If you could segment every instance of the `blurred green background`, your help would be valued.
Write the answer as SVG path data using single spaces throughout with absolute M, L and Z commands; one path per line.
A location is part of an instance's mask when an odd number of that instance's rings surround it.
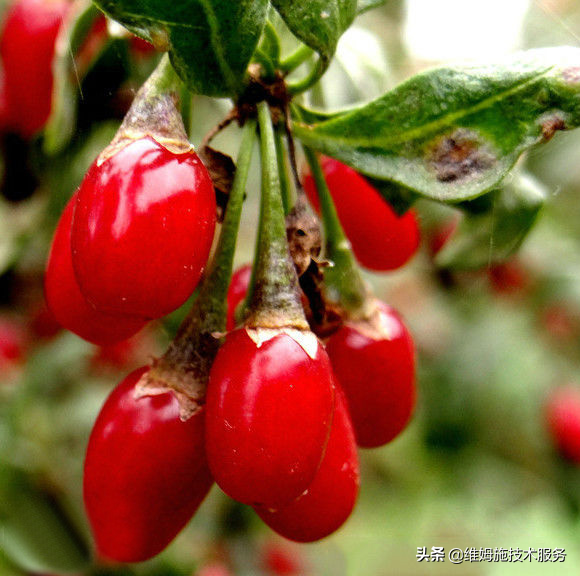
M 403 270 L 383 275 L 364 274 L 379 296 L 399 310 L 412 330 L 417 349 L 419 400 L 413 423 L 398 439 L 382 449 L 361 451 L 362 483 L 358 505 L 349 521 L 338 533 L 315 545 L 295 545 L 273 535 L 249 509 L 234 504 L 215 488 L 183 534 L 158 558 L 137 567 L 99 567 L 86 560 L 90 539 L 82 507 L 82 462 L 88 435 L 105 395 L 129 372 L 165 349 L 187 307 L 155 325 L 124 346 L 101 350 L 66 332 L 57 332 L 42 307 L 42 273 L 56 219 L 93 159 L 110 140 L 130 98 L 153 67 L 155 57 L 132 53 L 125 38 L 112 40 L 83 82 L 76 137 L 57 157 L 45 157 L 40 141 L 25 145 L 5 138 L 2 149 L 3 197 L 0 201 L 0 345 L 8 340 L 1 327 L 5 323 L 22 340 L 21 353 L 10 359 L 0 358 L 0 576 L 32 574 L 125 575 L 218 575 L 224 566 L 237 575 L 301 574 L 315 576 L 360 576 L 576 574 L 580 563 L 580 469 L 558 457 L 547 431 L 544 405 L 552 390 L 564 384 L 580 385 L 580 131 L 556 135 L 551 142 L 529 154 L 522 162 L 545 186 L 548 199 L 537 223 L 519 252 L 506 263 L 467 271 L 438 269 L 431 250 L 438 234 L 456 218 L 456 210 L 422 200 L 417 203 L 423 237 L 420 253 Z M 415 72 L 443 61 L 493 57 L 524 47 L 580 44 L 580 5 L 574 0 L 493 1 L 388 0 L 384 6 L 361 17 L 341 41 L 335 61 L 320 88 L 309 95 L 312 103 L 338 107 L 374 97 Z M 565 562 L 449 562 L 417 562 L 419 547 L 462 548 L 565 549 Z M 228 111 L 228 102 L 195 97 L 191 121 L 191 138 L 195 145 Z M 256 169 L 250 183 L 237 256 L 239 265 L 252 257 L 259 185 Z M 238 134 L 234 127 L 217 137 L 215 146 L 235 156 Z M 493 220 L 488 235 L 493 244 Z

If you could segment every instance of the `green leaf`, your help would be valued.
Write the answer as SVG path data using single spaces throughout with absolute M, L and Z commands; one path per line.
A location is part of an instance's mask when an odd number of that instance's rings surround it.
M 348 113 L 352 112 L 354 108 L 345 110 L 331 111 L 316 109 L 312 109 L 306 108 L 300 104 L 293 102 L 292 107 L 293 115 L 297 118 L 299 118 L 307 124 L 313 124 L 326 121 L 332 119 L 338 118 Z
M 64 574 L 75 573 L 86 567 L 89 561 L 88 551 L 62 513 L 55 501 L 30 485 L 22 475 L 16 475 L 12 481 L 6 482 L 0 487 L 0 550 L 17 565 L 28 571 L 36 573 L 55 573 Z
M 279 13 L 292 33 L 305 44 L 319 53 L 325 68 L 332 57 L 339 39 L 342 34 L 352 23 L 356 14 L 357 0 L 272 0 L 272 4 Z
M 81 74 L 86 73 L 87 69 L 79 71 L 74 58 L 92 30 L 93 25 L 100 13 L 88 0 L 84 0 L 74 5 L 74 13 L 68 18 L 66 26 L 62 26 L 57 40 L 53 65 L 54 78 L 51 114 L 45 129 L 43 144 L 44 152 L 50 155 L 56 154 L 65 148 L 74 134 L 76 122 L 77 103 L 80 91 Z M 93 55 L 93 59 L 97 58 L 98 52 Z
M 378 99 L 347 114 L 310 125 L 295 123 L 295 132 L 304 144 L 340 160 L 371 177 L 395 182 L 424 196 L 441 201 L 453 202 L 473 198 L 496 187 L 524 150 L 553 136 L 556 131 L 578 127 L 580 120 L 580 48 L 559 47 L 534 50 L 520 53 L 496 65 L 448 67 L 431 70 L 413 77 Z
M 530 175 L 518 174 L 505 180 L 500 189 L 489 195 L 489 210 L 472 209 L 470 205 L 468 211 L 457 229 L 436 258 L 436 265 L 447 268 L 463 269 L 478 268 L 496 262 L 504 260 L 517 250 L 533 226 L 544 203 L 546 195 L 542 185 Z
M 174 3 L 163 0 L 93 0 L 102 10 L 136 34 L 149 40 L 160 50 L 169 50 L 171 61 L 180 77 L 192 92 L 218 97 L 235 96 L 242 90 L 246 77 L 246 70 L 260 36 L 266 17 L 268 5 L 268 0 L 240 0 L 233 2 L 222 0 L 182 0 Z

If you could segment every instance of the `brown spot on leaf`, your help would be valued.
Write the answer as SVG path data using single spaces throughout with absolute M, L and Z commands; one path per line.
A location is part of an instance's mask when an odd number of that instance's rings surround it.
M 430 166 L 435 172 L 438 180 L 444 182 L 452 182 L 466 179 L 490 168 L 496 161 L 496 157 L 478 138 L 476 133 L 467 129 L 459 128 L 449 135 L 439 138 L 428 152 L 427 159 Z
M 551 139 L 557 131 L 561 130 L 565 130 L 567 126 L 565 121 L 561 113 L 557 112 L 553 112 L 546 115 L 541 119 L 541 125 L 542 135 L 545 141 L 547 141 Z

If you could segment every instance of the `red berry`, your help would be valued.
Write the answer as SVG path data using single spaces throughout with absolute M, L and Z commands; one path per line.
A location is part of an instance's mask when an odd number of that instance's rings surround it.
M 71 3 L 66 0 L 16 0 L 9 9 L 6 16 L 0 44 L 0 52 L 5 74 L 5 85 L 8 113 L 8 127 L 28 139 L 44 127 L 51 111 L 53 76 L 52 69 L 57 33 Z
M 194 151 L 176 155 L 151 138 L 145 137 L 134 141 L 100 164 L 96 161 L 92 164 L 79 189 L 72 230 L 73 265 L 83 296 L 98 309 L 109 313 L 133 315 L 148 318 L 157 318 L 172 312 L 188 299 L 198 282 L 209 255 L 215 227 L 215 195 L 209 174 Z
M 80 74 L 84 73 L 94 62 L 99 53 L 107 43 L 108 36 L 107 25 L 107 21 L 105 15 L 99 15 L 94 21 L 90 30 L 86 36 L 81 46 L 79 47 L 75 56 L 75 65 Z
M 23 325 L 17 321 L 8 317 L 0 317 L 0 368 L 10 367 L 20 363 L 24 360 L 26 351 L 26 332 Z
M 156 53 L 155 47 L 149 42 L 137 36 L 132 35 L 129 40 L 130 47 L 133 54 L 137 57 L 147 57 L 151 56 Z
M 540 312 L 541 316 L 540 318 L 543 330 L 556 341 L 559 343 L 576 343 L 580 327 L 578 313 L 570 303 L 562 304 L 558 302 L 554 302 L 546 305 Z
M 351 514 L 357 498 L 359 486 L 359 465 L 354 434 L 345 398 L 341 390 L 337 386 L 335 411 L 326 453 L 314 480 L 305 493 L 293 502 L 274 511 L 263 507 L 255 509 L 264 522 L 279 534 L 289 539 L 301 542 L 312 542 L 328 536 L 337 530 Z
M 71 252 L 71 226 L 76 199 L 76 195 L 71 198 L 65 209 L 57 226 L 48 261 L 45 278 L 45 296 L 50 310 L 57 321 L 64 327 L 90 342 L 101 345 L 113 343 L 126 339 L 140 330 L 146 322 L 140 318 L 107 314 L 97 310 L 85 300 L 80 290 L 73 270 Z
M 335 205 L 339 218 L 357 259 L 361 265 L 371 270 L 382 271 L 399 268 L 409 260 L 417 251 L 420 239 L 418 226 L 414 211 L 409 211 L 402 216 L 398 216 L 375 188 L 353 169 L 332 158 L 322 157 L 321 163 L 327 184 Z M 304 178 L 304 187 L 309 199 L 319 213 L 320 208 L 314 180 L 311 174 L 307 173 Z
M 496 294 L 505 296 L 514 295 L 525 295 L 532 283 L 531 275 L 528 269 L 516 258 L 510 260 L 492 265 L 487 269 L 492 289 Z
M 546 415 L 549 432 L 558 450 L 563 457 L 577 464 L 580 464 L 580 389 L 573 386 L 562 386 L 553 391 L 548 400 L 546 407 Z
M 456 231 L 459 223 L 459 218 L 453 218 L 441 223 L 432 230 L 429 239 L 429 251 L 432 257 L 434 257 L 441 251 Z
M 252 267 L 249 263 L 236 270 L 232 276 L 227 295 L 227 316 L 226 327 L 227 331 L 232 331 L 236 326 L 236 320 L 235 316 L 238 305 L 245 299 L 251 278 Z
M 37 340 L 49 340 L 57 335 L 63 328 L 59 322 L 56 319 L 51 311 L 48 307 L 44 298 L 40 304 L 30 312 L 29 327 L 32 333 Z
M 347 322 L 327 341 L 327 349 L 336 378 L 346 395 L 358 445 L 364 447 L 375 447 L 383 445 L 395 438 L 406 426 L 412 414 L 416 399 L 414 353 L 413 341 L 406 327 L 396 312 L 384 303 L 379 302 L 376 323 L 379 331 L 369 331 L 365 324 Z
M 114 390 L 105 403 L 95 423 L 88 445 L 84 471 L 84 497 L 85 505 L 100 556 L 107 559 L 122 562 L 140 562 L 152 557 L 162 551 L 185 526 L 206 496 L 212 484 L 204 450 L 204 426 L 202 413 L 198 413 L 185 422 L 180 420 L 178 401 L 172 392 L 136 398 L 135 387 L 148 368 L 140 368 L 132 373 Z
M 225 343 L 219 351 L 211 371 L 206 404 L 206 444 L 209 464 L 217 483 L 228 495 L 243 503 L 276 507 L 297 498 L 312 482 L 322 459 L 327 441 L 333 410 L 334 387 L 329 359 L 318 341 L 312 358 L 293 337 L 281 332 L 258 347 L 244 327 L 227 334 Z
M 4 72 L 0 68 L 0 132 L 4 132 L 7 130 L 9 121 L 8 100 L 6 90 Z
M 270 576 L 300 576 L 308 571 L 305 567 L 303 559 L 300 554 L 297 554 L 297 550 L 291 549 L 277 542 L 270 542 L 264 549 L 262 553 L 262 564 L 264 572 Z

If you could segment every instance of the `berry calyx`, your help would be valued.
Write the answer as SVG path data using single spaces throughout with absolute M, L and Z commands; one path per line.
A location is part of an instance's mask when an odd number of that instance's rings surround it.
M 566 459 L 576 464 L 580 464 L 580 388 L 569 385 L 560 387 L 553 391 L 547 401 L 545 409 L 548 431 L 559 453 Z
M 359 474 L 359 464 L 354 433 L 349 416 L 346 399 L 338 386 L 335 397 L 336 402 L 332 426 L 326 452 L 316 476 L 306 491 L 296 500 L 276 510 L 259 507 L 255 509 L 264 522 L 279 534 L 289 539 L 299 542 L 311 542 L 322 539 L 339 529 L 350 515 L 354 507 L 358 493 L 360 479 Z
M 99 555 L 103 558 L 120 562 L 139 562 L 149 559 L 162 551 L 188 522 L 206 496 L 213 482 L 205 457 L 203 417 L 198 414 L 183 422 L 179 416 L 179 403 L 171 391 L 153 396 L 138 396 L 135 388 L 149 368 L 140 368 L 132 373 L 114 390 L 105 403 L 95 423 L 88 445 L 84 471 L 84 501 Z
M 415 212 L 411 210 L 399 217 L 376 189 L 356 171 L 335 159 L 327 157 L 321 157 L 321 166 L 339 218 L 357 260 L 363 267 L 376 271 L 384 271 L 396 269 L 408 262 L 418 249 L 420 238 Z M 316 210 L 320 213 L 320 207 L 314 179 L 311 172 L 304 174 L 303 183 L 306 194 Z
M 206 408 L 206 446 L 209 464 L 218 485 L 231 497 L 246 504 L 278 507 L 295 499 L 306 490 L 314 479 L 324 453 L 332 419 L 334 390 L 329 359 L 322 347 L 314 337 L 314 350 L 307 352 L 291 334 L 277 331 L 273 337 L 261 342 L 255 342 L 256 331 L 240 328 L 230 333 L 218 353 L 210 374 Z
M 137 317 L 108 314 L 97 309 L 87 302 L 80 289 L 73 269 L 71 247 L 71 229 L 76 200 L 76 195 L 71 198 L 62 214 L 56 229 L 49 256 L 44 280 L 45 296 L 50 311 L 59 324 L 87 341 L 100 345 L 112 344 L 124 340 L 137 333 L 145 324 L 145 319 Z
M 375 313 L 369 319 L 358 321 L 346 320 L 342 327 L 327 340 L 327 350 L 337 380 L 346 395 L 350 414 L 358 445 L 362 447 L 378 447 L 394 439 L 407 425 L 413 412 L 416 400 L 414 348 L 411 336 L 398 314 L 383 302 L 375 300 Z
M 5 19 L 0 45 L 0 54 L 4 70 L 7 111 L 7 128 L 28 139 L 33 136 L 44 127 L 51 111 L 53 79 L 52 62 L 54 56 L 56 39 L 62 22 L 71 5 L 68 0 L 16 0 L 9 9 Z

